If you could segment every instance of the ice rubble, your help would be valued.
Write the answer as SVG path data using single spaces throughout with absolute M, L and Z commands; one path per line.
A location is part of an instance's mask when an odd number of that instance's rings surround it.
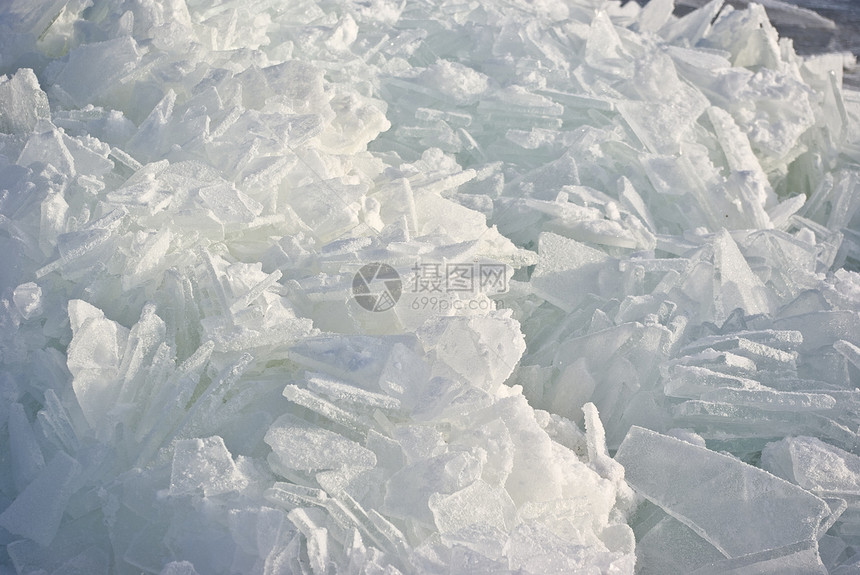
M 854 573 L 860 571 L 860 460 L 857 455 L 860 364 L 860 167 L 860 95 L 841 87 L 842 56 L 797 57 L 789 39 L 779 39 L 759 4 L 737 11 L 717 0 L 677 19 L 670 0 L 654 0 L 642 10 L 634 2 L 392 2 L 137 0 L 16 1 L 0 10 L 0 228 L 2 308 L 0 338 L 0 571 L 24 573 L 634 573 Z M 370 262 L 385 262 L 407 281 L 420 262 L 477 262 L 502 266 L 510 280 L 504 289 L 409 306 L 368 313 L 349 296 L 354 274 Z

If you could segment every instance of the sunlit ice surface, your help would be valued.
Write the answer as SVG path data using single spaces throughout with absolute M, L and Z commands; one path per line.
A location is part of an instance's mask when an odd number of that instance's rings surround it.
M 15 0 L 0 6 L 0 385 L 0 574 L 245 574 L 854 573 L 860 569 L 860 390 L 860 95 L 843 80 L 857 70 L 833 0 L 764 3 L 567 1 L 391 1 Z M 810 51 L 787 36 L 790 27 L 837 37 Z

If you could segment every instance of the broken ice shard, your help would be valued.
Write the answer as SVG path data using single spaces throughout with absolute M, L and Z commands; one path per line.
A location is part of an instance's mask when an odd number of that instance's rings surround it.
M 0 133 L 13 134 L 23 134 L 32 131 L 36 126 L 39 120 L 47 120 L 50 116 L 50 110 L 47 97 L 41 89 L 37 78 L 33 70 L 25 68 L 17 71 L 11 78 L 6 76 L 0 77 L 0 102 L 3 102 L 4 110 L 0 118 Z
M 614 458 L 625 467 L 625 479 L 638 492 L 697 533 L 728 557 L 737 557 L 819 539 L 819 526 L 830 514 L 829 508 L 823 500 L 783 480 L 731 457 L 661 434 L 635 426 L 630 429 Z
M 767 470 L 810 491 L 823 495 L 860 496 L 860 457 L 826 443 L 817 438 L 800 436 L 786 439 L 768 444 L 762 453 L 762 467 Z
M 531 279 L 532 285 L 538 295 L 566 311 L 574 310 L 588 294 L 599 294 L 604 297 L 610 297 L 613 292 L 611 286 L 617 278 L 617 264 L 606 254 L 580 242 L 547 232 L 541 234 L 539 251 L 540 259 Z
M 221 437 L 215 436 L 207 438 L 184 440 L 176 442 L 172 465 L 170 495 L 188 495 L 201 494 L 208 497 L 228 492 L 241 490 L 248 482 L 237 468 Z
M 860 338 L 860 219 L 860 95 L 843 87 L 845 55 L 802 58 L 773 30 L 761 5 L 713 0 L 679 19 L 670 0 L 628 1 L 395 2 L 188 0 L 14 0 L 0 3 L 0 456 L 0 539 L 0 572 L 177 575 L 248 573 L 568 573 L 816 573 L 857 572 L 860 514 L 856 461 Z M 349 281 L 363 264 L 385 261 L 402 273 L 418 261 L 503 264 L 507 286 L 457 298 L 479 309 L 413 310 L 366 314 L 349 295 Z M 633 518 L 625 474 L 649 498 Z M 704 447 L 706 443 L 749 461 L 760 464 L 787 483 Z M 635 429 L 612 460 L 632 424 L 670 432 L 690 444 Z M 789 13 L 777 0 L 761 0 L 772 14 Z
M 81 466 L 75 459 L 62 452 L 58 452 L 43 470 L 15 499 L 0 515 L 0 526 L 12 533 L 20 535 L 47 547 L 54 538 L 59 528 L 70 497 L 80 487 L 77 482 L 81 471 Z
M 94 428 L 99 429 L 107 425 L 111 408 L 117 399 L 120 391 L 118 379 L 122 353 L 126 346 L 130 330 L 106 318 L 101 310 L 81 300 L 69 301 L 68 308 L 73 334 L 72 342 L 69 347 L 68 367 L 74 377 L 73 388 L 83 411 L 88 421 Z
M 357 443 L 332 431 L 309 423 L 286 413 L 276 420 L 266 433 L 265 440 L 272 448 L 275 461 L 275 468 L 281 468 L 307 471 L 339 468 L 345 466 L 373 467 L 376 463 L 375 454 Z

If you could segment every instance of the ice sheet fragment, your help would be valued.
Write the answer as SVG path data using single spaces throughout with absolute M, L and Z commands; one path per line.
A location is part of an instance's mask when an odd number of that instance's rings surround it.
M 12 533 L 28 538 L 45 547 L 50 545 L 60 526 L 66 506 L 71 496 L 79 487 L 77 481 L 82 470 L 79 462 L 63 452 L 58 452 L 39 474 L 13 501 L 0 515 L 0 526 Z
M 813 542 L 800 542 L 777 549 L 712 563 L 693 571 L 694 575 L 719 574 L 776 574 L 780 573 L 793 574 L 815 574 L 822 575 L 828 572 L 819 556 L 818 546 Z
M 106 424 L 110 408 L 117 398 L 120 390 L 118 378 L 122 352 L 126 346 L 129 330 L 106 318 L 101 310 L 81 300 L 69 301 L 69 314 L 73 330 L 73 341 L 70 345 L 68 366 L 74 377 L 73 386 L 84 414 L 93 427 L 100 427 Z
M 103 100 L 124 74 L 130 73 L 139 62 L 141 57 L 136 41 L 129 35 L 102 42 L 81 46 L 71 52 L 68 62 L 64 65 L 55 80 L 57 86 L 70 97 L 73 103 L 81 107 L 90 102 Z
M 468 487 L 449 495 L 434 494 L 430 497 L 428 504 L 433 514 L 437 528 L 443 533 L 451 533 L 475 525 L 487 526 L 495 528 L 502 532 L 510 531 L 516 521 L 516 510 L 514 504 L 503 490 L 491 486 L 479 479 Z
M 348 466 L 373 467 L 377 461 L 373 452 L 368 450 L 357 443 L 324 428 L 315 426 L 288 414 L 284 414 L 275 421 L 266 434 L 265 441 L 272 447 L 273 453 L 277 456 L 279 464 L 288 469 L 307 470 L 331 469 Z
M 9 406 L 8 426 L 10 453 L 10 461 L 12 468 L 12 475 L 16 488 L 20 493 L 34 479 L 45 466 L 45 459 L 35 434 L 25 414 L 23 407 L 20 403 L 14 403 Z
M 812 492 L 822 495 L 846 495 L 860 492 L 860 458 L 853 454 L 826 443 L 817 438 L 800 436 L 786 439 L 768 444 L 762 453 L 762 467 L 767 470 Z
M 248 482 L 236 466 L 221 437 L 214 436 L 209 438 L 183 440 L 176 443 L 172 464 L 170 491 L 170 495 L 192 495 L 201 493 L 208 497 L 242 489 Z
M 633 488 L 700 535 L 728 557 L 737 557 L 795 544 L 817 541 L 819 524 L 829 515 L 829 508 L 821 499 L 774 476 L 732 458 L 686 442 L 634 426 L 620 446 L 614 459 L 624 466 L 626 480 Z
M 43 308 L 42 301 L 42 292 L 40 287 L 33 282 L 28 282 L 15 288 L 13 295 L 13 301 L 18 310 L 25 319 L 29 319 L 34 316 L 42 312 Z
M 540 259 L 532 278 L 532 284 L 537 293 L 555 305 L 567 311 L 574 309 L 588 293 L 608 293 L 602 288 L 607 284 L 611 285 L 617 270 L 609 256 L 582 243 L 551 233 L 543 233 L 540 239 Z
M 596 0 L 427 3 L 262 2 L 16 0 L 0 5 L 0 328 L 0 473 L 0 571 L 44 573 L 399 573 L 562 573 L 837 572 L 856 571 L 860 522 L 854 474 L 860 400 L 857 308 L 860 303 L 857 164 L 860 104 L 846 55 L 799 57 L 788 37 L 778 38 L 767 16 L 820 27 L 829 22 L 778 2 L 678 1 L 690 14 L 676 18 L 671 1 L 601 2 Z M 363 264 L 386 261 L 400 272 L 406 296 L 408 269 L 427 261 L 460 265 L 505 264 L 505 289 L 456 295 L 465 308 L 366 312 L 352 298 L 349 281 Z M 665 466 L 675 483 L 637 481 L 659 494 L 635 511 L 620 462 L 609 458 L 633 424 L 667 432 L 677 440 L 651 460 L 621 446 L 629 467 Z M 744 488 L 696 488 L 690 474 L 735 470 Z M 733 459 L 704 450 L 704 444 L 771 471 L 819 497 L 789 494 L 784 484 Z M 55 489 L 77 464 L 79 489 L 58 499 Z M 728 559 L 717 549 L 758 545 Z M 781 502 L 771 518 L 754 505 Z M 55 480 L 33 492 L 51 469 Z
M 0 79 L 0 100 L 3 104 L 3 112 L 0 116 L 0 132 L 10 134 L 21 134 L 29 132 L 35 128 L 39 120 L 47 120 L 50 116 L 50 112 L 47 97 L 41 89 L 37 78 L 32 69 L 24 68 L 19 70 L 10 77 L 6 76 Z

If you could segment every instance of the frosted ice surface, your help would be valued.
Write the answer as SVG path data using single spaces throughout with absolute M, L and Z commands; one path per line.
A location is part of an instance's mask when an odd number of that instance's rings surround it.
M 612 259 L 604 253 L 579 242 L 551 233 L 543 233 L 540 239 L 539 262 L 532 276 L 532 285 L 537 293 L 555 305 L 565 310 L 573 310 L 588 293 L 607 293 L 602 288 L 607 283 L 610 287 L 618 269 L 613 264 Z
M 248 484 L 235 464 L 221 437 L 214 436 L 209 438 L 184 440 L 176 443 L 172 463 L 170 490 L 170 495 L 192 495 L 201 493 L 208 497 L 222 494 L 231 491 L 238 491 Z
M 800 436 L 791 438 L 768 444 L 762 453 L 762 466 L 769 471 L 821 496 L 828 495 L 844 496 L 857 494 L 860 489 L 860 457 L 826 443 L 817 438 Z
M 187 561 L 174 561 L 165 565 L 163 569 L 160 571 L 159 575 L 197 575 L 197 572 L 194 567 L 193 564 Z
M 419 335 L 426 349 L 435 351 L 437 358 L 449 366 L 455 373 L 472 381 L 476 386 L 492 392 L 510 375 L 526 346 L 518 332 L 516 322 L 503 310 L 483 317 L 463 318 L 442 318 L 425 322 Z
M 776 549 L 737 558 L 715 562 L 693 571 L 693 575 L 720 574 L 754 575 L 775 574 L 818 574 L 822 575 L 828 572 L 821 560 L 818 547 L 814 542 L 801 542 Z
M 668 22 L 660 31 L 667 40 L 695 46 L 709 30 L 714 19 L 720 12 L 723 6 L 723 0 L 711 0 L 697 10 L 693 11 L 677 20 Z
M 300 365 L 337 377 L 342 377 L 365 389 L 373 390 L 385 376 L 391 377 L 392 383 L 400 381 L 400 373 L 392 374 L 388 370 L 408 370 L 403 375 L 423 377 L 418 368 L 421 362 L 421 356 L 415 353 L 416 338 L 412 336 L 394 336 L 383 338 L 373 338 L 366 336 L 348 336 L 329 334 L 311 338 L 307 338 L 291 347 L 291 357 Z
M 422 72 L 418 79 L 429 88 L 442 91 L 444 96 L 459 105 L 466 105 L 479 102 L 483 93 L 487 91 L 489 84 L 488 79 L 485 75 L 466 66 L 445 60 L 440 60 Z
M 49 546 L 57 533 L 70 497 L 79 487 L 78 482 L 81 471 L 80 463 L 63 452 L 58 452 L 41 471 L 0 515 L 0 526 L 10 532 L 32 540 L 44 547 Z
M 490 526 L 502 532 L 508 532 L 516 522 L 516 507 L 504 490 L 494 487 L 479 479 L 470 485 L 450 495 L 433 494 L 427 502 L 433 514 L 436 526 L 441 533 L 452 533 L 474 525 Z
M 477 458 L 465 452 L 451 452 L 420 461 L 414 464 L 403 467 L 390 478 L 386 486 L 386 497 L 383 509 L 396 517 L 408 517 L 432 525 L 434 521 L 428 502 L 431 494 L 438 493 L 448 494 L 457 491 L 476 480 L 480 477 L 481 463 Z
M 283 395 L 292 402 L 318 414 L 356 433 L 360 433 L 364 426 L 359 419 L 351 413 L 339 407 L 334 403 L 318 396 L 314 393 L 294 385 L 289 385 L 283 390 Z
M 9 406 L 9 414 L 7 426 L 10 445 L 10 461 L 12 468 L 12 476 L 16 489 L 20 492 L 34 479 L 45 466 L 45 459 L 33 430 L 20 403 L 14 403 Z
M 804 340 L 800 350 L 804 352 L 830 345 L 832 346 L 840 341 L 846 341 L 853 343 L 860 341 L 860 317 L 855 311 L 835 310 L 818 310 L 808 313 L 798 314 L 775 321 L 773 326 L 783 329 L 800 331 L 804 336 Z
M 724 560 L 725 556 L 707 541 L 683 523 L 654 506 L 643 506 L 652 516 L 645 516 L 645 510 L 633 520 L 639 519 L 636 554 L 637 568 L 646 573 L 684 574 L 692 572 L 697 568 L 710 563 Z
M 110 102 L 109 92 L 117 87 L 123 75 L 131 73 L 136 65 L 140 62 L 141 54 L 135 40 L 129 36 L 123 36 L 114 39 L 80 46 L 70 52 L 68 62 L 64 64 L 54 80 L 58 90 L 62 91 L 61 99 L 69 96 L 72 102 L 80 107 L 92 102 Z
M 83 575 L 84 573 L 104 575 L 110 573 L 110 559 L 105 551 L 96 547 L 90 547 L 72 558 L 57 569 L 53 573 L 65 575 Z
M 829 515 L 829 508 L 823 500 L 772 475 L 725 455 L 638 427 L 632 427 L 614 458 L 625 467 L 625 479 L 634 489 L 696 532 L 728 557 L 736 557 L 778 548 L 796 543 L 817 541 L 819 524 Z
M 308 378 L 308 386 L 310 390 L 326 395 L 332 400 L 339 404 L 347 403 L 357 408 L 371 409 L 376 408 L 393 411 L 399 410 L 401 404 L 397 399 L 387 395 L 364 390 L 355 386 L 346 384 L 320 374 L 310 374 Z
M 744 309 L 750 315 L 772 312 L 773 304 L 769 294 L 752 270 L 728 232 L 724 230 L 717 238 L 714 243 L 714 275 L 720 279 L 719 293 L 715 293 L 716 302 L 715 307 L 715 320 L 721 322 L 726 319 L 731 310 L 738 308 Z
M 329 469 L 347 466 L 373 467 L 376 462 L 375 454 L 364 447 L 334 432 L 308 423 L 286 413 L 273 423 L 266 434 L 265 440 L 272 448 L 278 464 L 286 469 L 307 470 Z
M 18 310 L 25 319 L 28 319 L 39 314 L 43 311 L 42 300 L 42 292 L 40 287 L 33 282 L 29 282 L 16 287 L 13 293 L 13 302 Z
M 101 310 L 81 300 L 73 300 L 68 303 L 69 315 L 73 332 L 73 339 L 69 349 L 68 367 L 74 378 L 72 383 L 84 414 L 91 425 L 98 428 L 106 424 L 109 412 L 120 391 L 117 380 L 122 355 L 128 339 L 129 330 L 106 318 Z
M 4 111 L 0 119 L 0 132 L 11 134 L 24 134 L 33 130 L 40 120 L 48 120 L 50 116 L 50 110 L 47 97 L 41 89 L 33 70 L 25 68 L 19 70 L 10 77 L 6 76 L 0 79 L 0 101 L 4 101 Z
M 32 133 L 16 161 L 18 165 L 28 167 L 39 162 L 49 164 L 59 171 L 73 175 L 76 174 L 74 158 L 66 145 L 62 134 L 49 125 L 39 124 L 40 132 Z
M 63 573 L 634 573 L 834 573 L 856 571 L 860 528 L 857 464 L 860 369 L 858 190 L 860 96 L 842 86 L 844 55 L 801 58 L 767 20 L 769 11 L 790 22 L 827 23 L 774 1 L 743 7 L 713 0 L 678 18 L 670 1 L 632 2 L 374 2 L 145 0 L 14 2 L 0 9 L 0 461 L 0 571 Z M 366 312 L 351 295 L 355 273 L 367 263 L 387 263 L 400 275 L 399 300 L 385 312 Z M 446 265 L 474 272 L 472 290 L 450 289 Z M 503 270 L 504 284 L 483 285 L 485 266 Z M 437 263 L 437 278 L 415 278 L 421 265 Z
M 587 445 L 590 463 L 601 476 L 617 483 L 623 479 L 624 472 L 617 462 L 609 457 L 606 447 L 605 431 L 601 422 L 596 408 L 593 403 L 586 403 L 583 407 L 587 437 Z
M 674 7 L 674 0 L 658 0 L 647 3 L 638 16 L 638 30 L 643 33 L 656 32 L 668 21 L 672 14 Z

